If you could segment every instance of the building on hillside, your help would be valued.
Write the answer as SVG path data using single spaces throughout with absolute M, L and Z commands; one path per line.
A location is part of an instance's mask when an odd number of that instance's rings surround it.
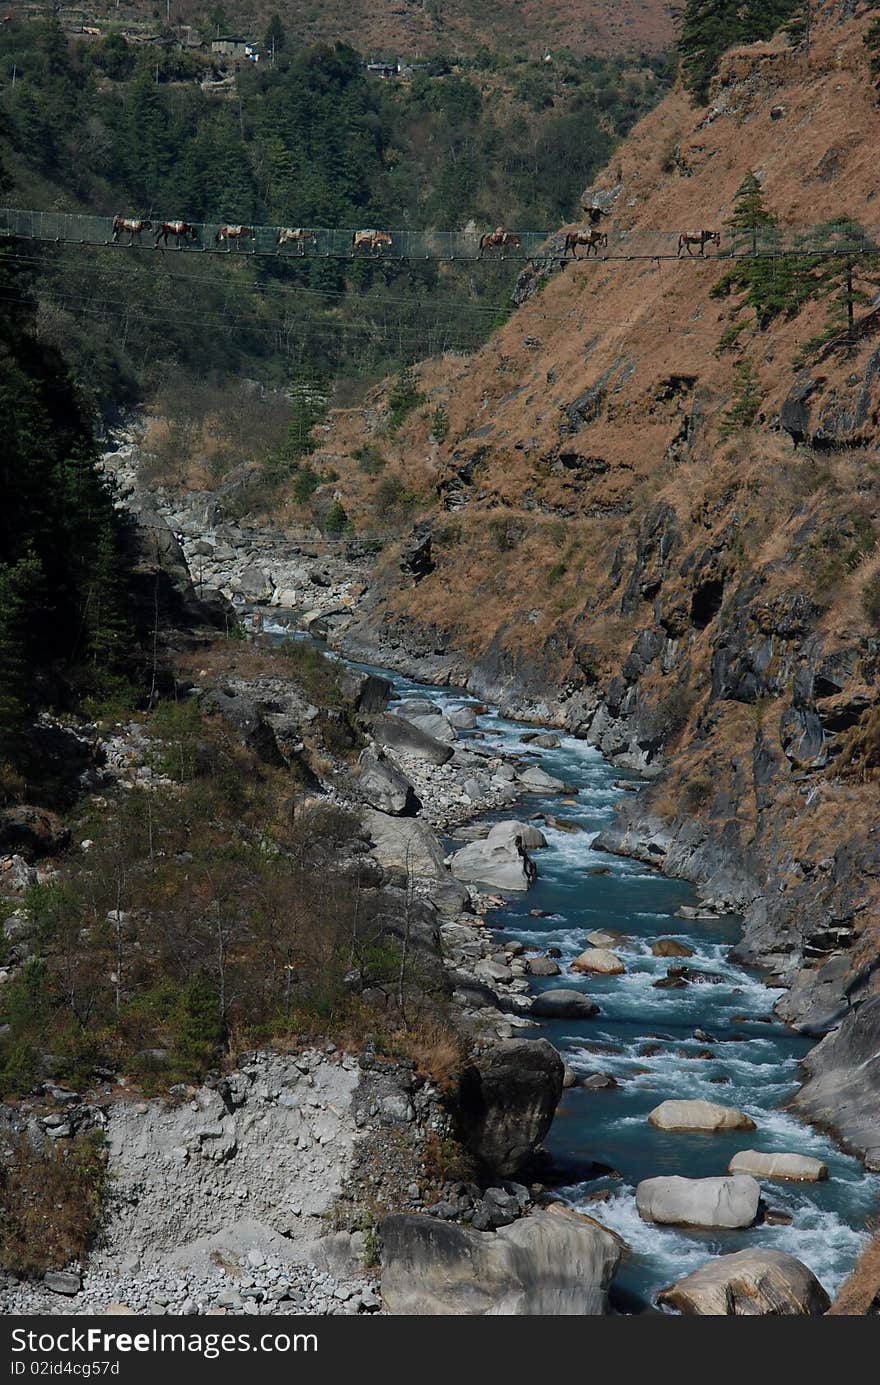
M 366 63 L 365 68 L 367 75 L 387 79 L 398 78 L 411 79 L 417 69 L 414 65 L 396 59 L 388 62 L 375 61 Z
M 232 58 L 236 60 L 244 60 L 252 55 L 253 50 L 250 40 L 244 37 L 229 35 L 225 36 L 219 36 L 211 41 L 211 52 L 218 55 Z

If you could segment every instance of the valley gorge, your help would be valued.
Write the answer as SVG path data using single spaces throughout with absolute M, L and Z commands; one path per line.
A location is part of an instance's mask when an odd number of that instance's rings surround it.
M 880 33 L 872 4 L 822 0 L 806 42 L 782 30 L 722 53 L 701 97 L 688 70 L 620 142 L 581 200 L 608 217 L 608 253 L 568 257 L 565 226 L 517 270 L 510 306 L 478 349 L 446 351 L 326 399 L 314 381 L 289 392 L 248 379 L 237 403 L 246 421 L 289 405 L 297 414 L 284 444 L 249 447 L 221 473 L 219 404 L 174 415 L 172 390 L 106 411 L 94 467 L 114 511 L 125 567 L 105 569 L 107 535 L 93 543 L 82 619 L 90 640 L 87 663 L 26 718 L 0 686 L 0 708 L 27 753 L 0 762 L 2 1314 L 193 1316 L 871 1316 L 880 1312 L 880 365 L 874 173 Z M 138 633 L 124 658 L 114 584 Z M 715 241 L 668 252 L 683 227 Z M 22 619 L 14 583 L 3 600 Z

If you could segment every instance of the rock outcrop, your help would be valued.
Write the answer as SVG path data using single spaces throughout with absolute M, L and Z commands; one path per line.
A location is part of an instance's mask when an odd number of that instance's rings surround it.
M 849 1013 L 836 1031 L 828 1035 L 805 1057 L 804 1067 L 808 1075 L 805 1083 L 793 1101 L 800 1112 L 821 1126 L 835 1131 L 849 1148 L 862 1155 L 869 1170 L 880 1171 L 880 996 L 873 996 Z
M 484 1166 L 503 1176 L 515 1175 L 529 1160 L 550 1126 L 563 1089 L 564 1065 L 557 1051 L 544 1039 L 514 1040 L 496 1043 L 478 1055 L 465 1069 L 460 1077 L 457 1107 L 462 1136 L 467 1147 Z
M 397 766 L 381 753 L 364 750 L 359 759 L 359 787 L 362 798 L 373 809 L 392 815 L 402 815 L 413 814 L 417 811 L 419 804 L 412 784 Z
M 391 1216 L 379 1223 L 382 1267 L 381 1290 L 386 1307 L 392 1314 L 492 1316 L 601 1315 L 607 1311 L 608 1290 L 621 1257 L 621 1243 L 617 1237 L 588 1218 L 538 1212 L 493 1232 L 483 1232 L 421 1216 Z
M 828 1295 L 811 1271 L 799 1260 L 781 1251 L 755 1247 L 714 1259 L 658 1294 L 658 1303 L 688 1315 L 743 1316 L 816 1316 L 825 1313 L 829 1306 Z
M 389 712 L 378 716 L 374 719 L 371 729 L 374 740 L 385 749 L 401 751 L 435 765 L 442 765 L 451 759 L 454 752 L 451 745 L 437 740 L 401 716 Z
M 472 842 L 463 847 L 452 856 L 449 867 L 457 879 L 468 882 L 478 882 L 496 889 L 520 891 L 528 890 L 537 875 L 537 868 L 522 844 L 521 836 L 504 830 L 508 824 L 499 824 L 503 831 L 492 830 L 486 839 Z

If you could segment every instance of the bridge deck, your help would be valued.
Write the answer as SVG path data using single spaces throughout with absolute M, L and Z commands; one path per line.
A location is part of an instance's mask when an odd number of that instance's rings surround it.
M 314 239 L 303 245 L 277 246 L 277 226 L 254 226 L 254 237 L 239 245 L 217 244 L 215 238 L 222 223 L 195 223 L 196 237 L 178 248 L 180 252 L 243 256 L 269 256 L 286 259 L 354 258 L 375 262 L 379 259 L 453 261 L 479 258 L 479 233 L 414 230 L 391 231 L 392 244 L 372 254 L 365 248 L 353 251 L 353 229 L 314 228 Z M 877 254 L 879 237 L 872 231 L 854 233 L 850 227 L 826 228 L 769 228 L 730 235 L 722 233 L 721 246 L 705 245 L 705 258 L 778 257 L 809 255 L 853 256 Z M 155 233 L 146 231 L 130 248 L 124 231 L 115 245 L 112 240 L 113 218 L 69 213 L 0 209 L 0 236 L 68 245 L 110 246 L 115 250 L 154 251 Z M 597 258 L 617 260 L 678 259 L 678 231 L 609 232 L 607 249 L 600 250 Z M 530 260 L 563 253 L 558 231 L 517 231 L 521 246 L 484 250 L 484 259 Z M 585 247 L 579 247 L 579 258 L 587 258 Z M 168 249 L 175 253 L 178 249 L 170 239 Z M 700 258 L 695 249 L 692 258 Z

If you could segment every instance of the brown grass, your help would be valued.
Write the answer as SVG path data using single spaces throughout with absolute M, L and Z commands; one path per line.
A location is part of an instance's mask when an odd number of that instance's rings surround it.
M 84 1256 L 94 1239 L 100 1221 L 106 1161 L 99 1137 L 87 1134 L 37 1150 L 26 1136 L 16 1136 L 3 1153 L 0 1180 L 0 1268 L 27 1277 L 56 1269 Z

